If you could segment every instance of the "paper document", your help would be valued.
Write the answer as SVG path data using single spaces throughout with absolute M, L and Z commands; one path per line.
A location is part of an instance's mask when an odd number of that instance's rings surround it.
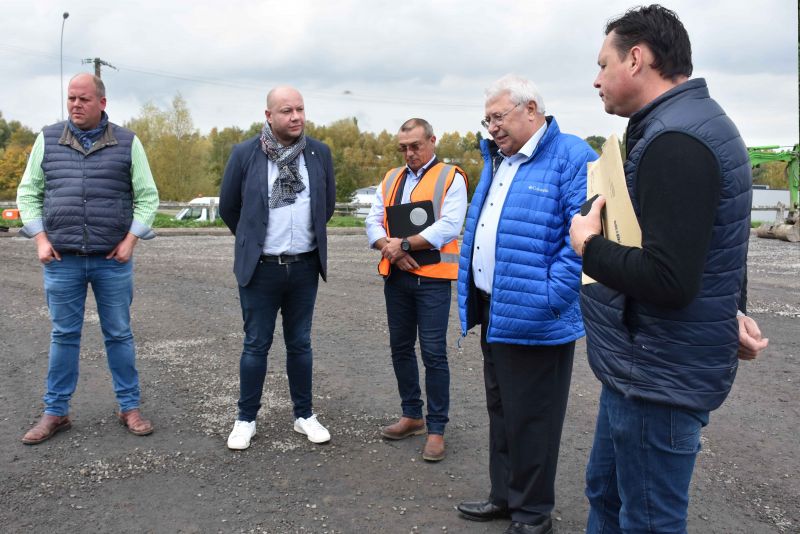
M 641 230 L 638 223 L 627 188 L 618 138 L 612 134 L 602 147 L 602 154 L 598 160 L 588 163 L 587 186 L 587 199 L 599 194 L 605 196 L 606 202 L 601 219 L 604 237 L 626 246 L 641 247 Z M 583 273 L 582 284 L 595 283 L 593 279 Z

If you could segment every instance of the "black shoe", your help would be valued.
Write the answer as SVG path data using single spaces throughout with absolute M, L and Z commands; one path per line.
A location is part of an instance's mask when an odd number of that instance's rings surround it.
M 462 518 L 475 521 L 488 521 L 496 519 L 506 519 L 510 518 L 510 513 L 507 508 L 498 506 L 489 501 L 467 501 L 459 504 L 457 508 Z
M 548 518 L 544 521 L 535 525 L 518 522 L 515 521 L 511 523 L 504 533 L 505 534 L 553 534 L 552 522 L 550 518 Z

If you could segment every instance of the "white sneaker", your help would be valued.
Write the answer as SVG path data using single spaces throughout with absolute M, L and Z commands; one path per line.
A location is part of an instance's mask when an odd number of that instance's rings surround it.
M 256 435 L 256 421 L 249 422 L 237 420 L 234 425 L 233 429 L 228 438 L 227 443 L 227 448 L 234 450 L 242 450 L 247 449 L 250 445 L 251 438 Z
M 327 429 L 318 422 L 316 413 L 307 418 L 296 418 L 294 425 L 294 430 L 299 433 L 306 435 L 311 442 L 316 443 L 324 443 L 330 440 L 330 434 Z

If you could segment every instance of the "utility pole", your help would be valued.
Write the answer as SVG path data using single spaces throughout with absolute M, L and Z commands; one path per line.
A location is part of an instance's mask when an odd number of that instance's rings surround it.
M 101 66 L 105 66 L 110 67 L 116 70 L 118 70 L 116 67 L 98 57 L 93 58 L 89 58 L 82 60 L 82 64 L 89 64 L 93 63 L 94 65 L 95 75 L 99 78 L 101 78 Z

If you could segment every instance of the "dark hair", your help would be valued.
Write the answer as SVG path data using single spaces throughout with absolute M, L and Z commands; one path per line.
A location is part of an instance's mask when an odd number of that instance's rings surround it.
M 604 34 L 615 33 L 614 44 L 621 58 L 625 56 L 633 46 L 644 42 L 656 57 L 650 66 L 659 72 L 662 78 L 674 81 L 677 76 L 691 76 L 693 69 L 691 57 L 691 46 L 688 33 L 675 12 L 657 4 L 642 6 L 629 9 L 624 15 L 607 23 Z

